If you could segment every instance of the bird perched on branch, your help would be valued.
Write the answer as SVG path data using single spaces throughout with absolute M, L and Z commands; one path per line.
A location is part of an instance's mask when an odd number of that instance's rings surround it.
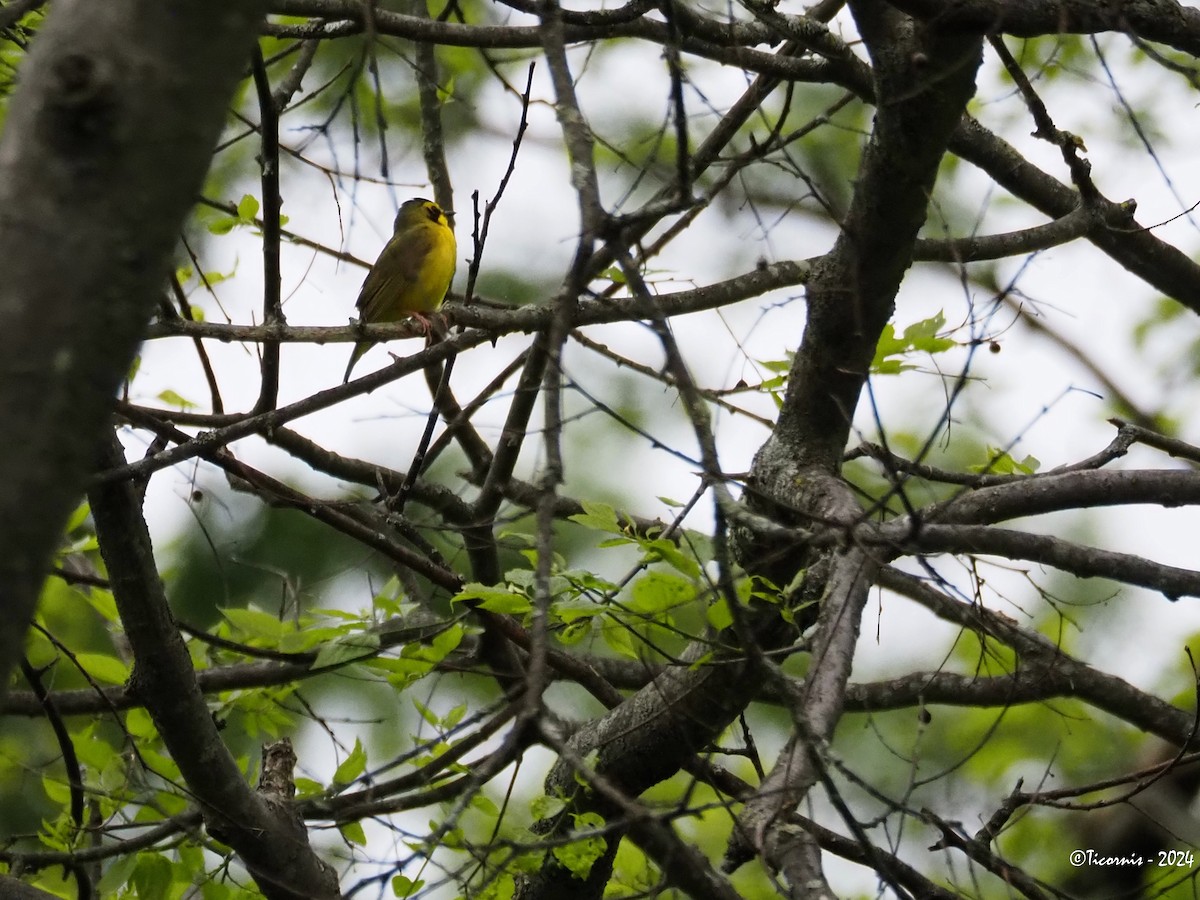
M 356 303 L 360 322 L 368 324 L 395 322 L 411 316 L 421 321 L 427 333 L 431 327 L 426 314 L 436 311 L 441 305 L 450 285 L 456 265 L 456 241 L 448 217 L 454 215 L 428 199 L 416 198 L 403 203 L 395 218 L 394 233 L 366 277 Z M 342 383 L 347 383 L 354 366 L 374 342 L 361 340 L 354 346 Z

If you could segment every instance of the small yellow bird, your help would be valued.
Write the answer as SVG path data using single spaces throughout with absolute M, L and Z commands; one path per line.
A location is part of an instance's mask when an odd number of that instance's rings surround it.
M 440 307 L 449 288 L 456 266 L 456 240 L 446 212 L 436 202 L 416 197 L 402 204 L 395 218 L 393 235 L 366 276 L 356 303 L 360 322 L 373 324 L 399 321 L 410 316 L 417 318 L 429 329 L 427 315 Z M 347 382 L 354 366 L 374 342 L 362 341 L 356 344 L 348 363 L 343 382 Z

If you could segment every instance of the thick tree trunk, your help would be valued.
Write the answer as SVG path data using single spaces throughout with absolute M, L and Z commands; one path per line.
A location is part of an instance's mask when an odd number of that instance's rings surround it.
M 242 76 L 264 7 L 250 0 L 61 0 L 55 2 L 26 62 L 0 138 L 0 360 L 0 496 L 0 692 L 17 657 L 51 556 L 71 507 L 77 503 L 109 412 L 109 403 L 129 369 L 164 280 L 180 225 L 204 177 L 233 87 Z

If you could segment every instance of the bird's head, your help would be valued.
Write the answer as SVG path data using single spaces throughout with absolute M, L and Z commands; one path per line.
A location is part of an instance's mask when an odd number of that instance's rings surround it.
M 449 228 L 454 212 L 444 210 L 435 202 L 425 198 L 413 198 L 402 204 L 396 216 L 394 224 L 394 232 L 400 232 L 403 228 L 419 225 L 424 219 Z

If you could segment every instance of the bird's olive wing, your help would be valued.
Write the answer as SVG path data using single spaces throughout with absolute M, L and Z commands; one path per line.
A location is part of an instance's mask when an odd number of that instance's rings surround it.
M 365 280 L 356 303 L 362 321 L 371 323 L 397 321 L 414 311 L 419 304 L 419 298 L 412 296 L 417 288 L 424 258 L 431 252 L 434 241 L 428 229 L 421 228 L 395 235 L 383 250 Z

